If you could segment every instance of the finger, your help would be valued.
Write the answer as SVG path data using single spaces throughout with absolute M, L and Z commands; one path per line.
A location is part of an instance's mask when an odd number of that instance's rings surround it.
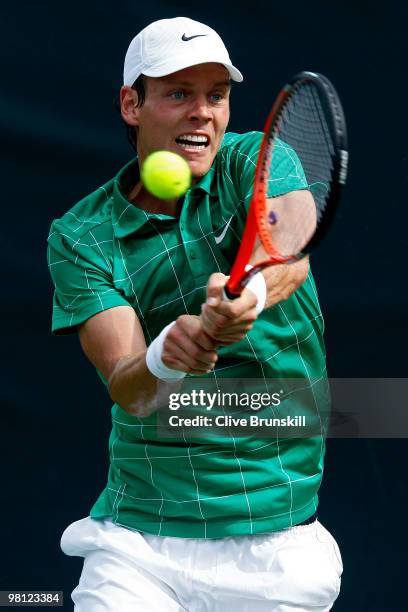
M 240 329 L 233 332 L 235 333 L 227 333 L 219 334 L 215 340 L 220 344 L 229 343 L 239 341 L 245 337 L 252 328 L 252 326 L 248 327 L 250 328 Z
M 224 315 L 220 315 L 217 311 L 205 304 L 202 304 L 201 315 L 203 329 L 212 336 L 218 338 L 221 332 L 235 330 L 241 326 L 245 326 L 252 323 L 256 320 L 258 315 L 255 308 L 245 311 L 238 317 L 234 319 L 229 319 Z
M 207 368 L 212 365 L 217 361 L 218 357 L 216 351 L 207 351 L 203 349 L 189 338 L 184 336 L 181 343 L 170 338 L 166 338 L 163 347 L 162 358 L 165 363 L 167 359 L 175 358 L 191 367 L 196 367 L 201 370 L 201 366 Z
M 216 352 L 217 346 L 218 346 L 214 339 L 211 335 L 207 333 L 202 325 L 202 330 L 196 335 L 194 339 L 197 344 L 203 349 L 210 352 Z
M 201 308 L 201 316 L 202 326 L 204 331 L 211 336 L 214 336 L 214 333 L 221 330 L 228 324 L 230 320 L 226 317 L 217 313 L 217 311 L 207 304 L 203 304 Z
M 180 347 L 184 347 L 185 343 L 191 341 L 206 351 L 213 351 L 216 349 L 216 345 L 212 337 L 207 334 L 203 328 L 201 317 L 199 316 L 182 315 L 177 320 L 176 325 L 173 326 L 169 332 L 169 338 L 175 340 Z
M 245 337 L 252 328 L 256 319 L 256 310 L 250 320 L 244 321 L 234 324 L 222 329 L 217 329 L 212 332 L 212 336 L 215 342 L 219 344 L 223 342 L 237 341 Z
M 233 300 L 224 300 L 215 307 L 212 307 L 217 314 L 222 315 L 229 319 L 238 319 L 246 312 L 256 307 L 257 303 L 257 297 L 250 289 L 244 289 L 244 290 L 240 297 Z
M 253 322 L 244 322 L 230 327 L 217 333 L 216 340 L 220 339 L 227 338 L 241 334 L 245 334 L 253 328 Z
M 224 302 L 229 308 L 231 313 L 235 319 L 239 318 L 247 312 L 255 308 L 257 304 L 258 299 L 254 292 L 247 288 L 244 288 L 243 292 L 241 293 L 240 297 L 228 302 Z
M 207 285 L 207 299 L 206 303 L 211 306 L 216 306 L 222 302 L 223 296 L 224 287 L 227 281 L 228 277 L 221 273 L 215 273 L 210 276 Z
M 244 312 L 244 313 L 238 317 L 234 319 L 228 319 L 228 325 L 224 325 L 226 330 L 232 330 L 241 326 L 245 326 L 249 324 L 253 324 L 258 317 L 258 312 L 257 314 L 256 307 Z
M 169 359 L 168 362 L 169 363 L 168 367 L 180 371 L 191 374 L 199 375 L 203 375 L 208 373 L 212 371 L 213 367 L 201 368 L 200 369 L 191 367 L 191 366 L 183 362 L 176 359 Z
M 196 372 L 205 373 L 211 371 L 215 365 L 216 361 L 204 363 L 193 358 L 182 351 L 175 350 L 170 353 L 163 352 L 162 359 L 167 367 L 185 372 Z
M 247 334 L 245 333 L 246 334 L 241 334 L 236 336 L 232 336 L 228 338 L 221 339 L 217 339 L 218 346 L 220 347 L 224 347 L 229 346 L 236 343 L 237 342 L 239 342 L 245 338 Z

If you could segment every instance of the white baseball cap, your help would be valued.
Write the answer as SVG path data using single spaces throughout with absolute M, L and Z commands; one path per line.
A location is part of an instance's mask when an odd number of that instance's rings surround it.
M 226 48 L 220 36 L 211 28 L 201 23 L 185 17 L 170 18 L 153 22 L 136 35 L 131 42 L 127 51 L 124 64 L 124 85 L 131 86 L 141 74 L 153 77 L 159 77 L 168 75 L 188 67 L 210 62 L 221 63 L 227 68 L 232 80 L 239 82 L 243 81 L 243 77 L 240 71 L 232 65 Z

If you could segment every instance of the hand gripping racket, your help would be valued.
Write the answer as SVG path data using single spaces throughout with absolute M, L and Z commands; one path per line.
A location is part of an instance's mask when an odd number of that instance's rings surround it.
M 291 79 L 280 92 L 267 119 L 256 167 L 252 197 L 240 246 L 225 289 L 226 297 L 230 299 L 238 297 L 253 275 L 267 266 L 297 261 L 315 248 L 327 232 L 339 202 L 342 188 L 346 182 L 348 157 L 346 126 L 343 110 L 338 95 L 329 80 L 321 74 L 309 72 L 301 72 Z M 295 190 L 277 197 L 268 197 L 268 183 L 271 163 L 273 168 L 274 147 L 286 147 L 288 155 L 298 156 L 307 182 L 305 189 Z M 264 258 L 256 262 L 251 261 L 252 268 L 247 270 L 257 238 L 262 245 Z

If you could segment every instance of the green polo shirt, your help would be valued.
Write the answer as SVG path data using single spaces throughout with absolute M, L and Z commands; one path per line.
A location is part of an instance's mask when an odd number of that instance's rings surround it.
M 251 195 L 255 165 L 262 134 L 256 132 L 245 134 L 227 134 L 209 172 L 185 194 L 179 217 L 148 213 L 128 201 L 127 196 L 138 179 L 138 160 L 131 161 L 114 178 L 77 204 L 52 224 L 48 240 L 48 264 L 55 287 L 53 306 L 52 330 L 56 335 L 75 331 L 77 326 L 97 313 L 116 306 L 131 305 L 136 311 L 148 345 L 166 325 L 182 314 L 198 315 L 205 300 L 206 283 L 211 273 L 219 271 L 228 274 L 237 251 Z M 309 438 L 279 438 L 278 430 L 274 439 L 230 435 L 197 442 L 186 438 L 166 440 L 157 436 L 157 414 L 142 419 L 130 415 L 115 403 L 112 408 L 112 429 L 109 441 L 110 467 L 106 486 L 90 511 L 93 518 L 110 517 L 117 524 L 158 535 L 203 538 L 213 538 L 281 530 L 304 520 L 315 512 L 323 467 L 325 422 L 322 417 L 320 434 Z M 284 404 L 319 415 L 327 410 L 327 401 L 314 394 L 313 381 L 326 378 L 322 317 L 312 276 L 310 271 L 307 280 L 289 299 L 263 311 L 245 340 L 219 350 L 219 360 L 211 377 L 255 378 L 265 382 L 277 378 L 301 379 L 303 391 Z M 275 145 L 268 191 L 271 196 L 306 187 L 307 183 L 300 163 L 294 151 L 282 142 Z

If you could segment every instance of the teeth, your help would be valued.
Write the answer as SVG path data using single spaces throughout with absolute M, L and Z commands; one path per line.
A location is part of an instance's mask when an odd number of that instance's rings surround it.
M 205 146 L 204 144 L 196 145 L 184 143 L 179 143 L 179 146 L 187 150 L 202 150 L 206 147 Z
M 208 138 L 206 136 L 200 135 L 184 134 L 180 136 L 177 139 L 190 141 L 192 142 L 196 142 L 207 143 Z

